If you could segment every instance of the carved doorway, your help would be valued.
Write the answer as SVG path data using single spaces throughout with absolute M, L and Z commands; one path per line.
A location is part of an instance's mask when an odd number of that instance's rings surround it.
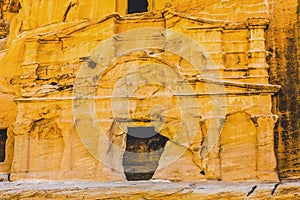
M 165 145 L 168 140 L 169 139 L 165 137 L 156 132 L 153 127 L 128 127 L 128 130 L 126 140 L 126 150 L 123 156 L 123 164 L 125 176 L 128 181 L 147 180 L 151 179 L 155 172 L 158 166 L 160 158 L 164 150 Z

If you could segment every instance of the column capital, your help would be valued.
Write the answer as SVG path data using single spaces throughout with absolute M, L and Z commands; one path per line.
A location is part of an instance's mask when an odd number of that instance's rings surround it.
M 250 17 L 252 18 L 248 18 L 246 22 L 246 24 L 250 29 L 254 29 L 256 28 L 260 29 L 261 28 L 266 29 L 270 22 L 266 18 L 258 17 Z
M 255 126 L 258 127 L 259 127 L 259 121 L 262 119 L 270 119 L 270 120 L 272 119 L 274 123 L 276 123 L 279 117 L 277 115 L 271 114 L 264 114 L 260 115 L 251 115 L 251 119 Z

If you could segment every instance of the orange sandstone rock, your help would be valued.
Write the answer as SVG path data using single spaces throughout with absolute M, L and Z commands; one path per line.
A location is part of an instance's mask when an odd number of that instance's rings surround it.
M 144 174 L 140 170 L 150 170 L 145 166 L 140 166 L 138 161 L 153 160 L 156 168 L 153 178 L 166 179 L 175 181 L 202 180 L 206 179 L 243 181 L 247 180 L 278 181 L 274 144 L 273 129 L 278 118 L 272 109 L 272 96 L 278 92 L 281 86 L 269 84 L 266 42 L 265 34 L 269 23 L 269 8 L 265 1 L 258 0 L 248 1 L 171 1 L 148 1 L 147 12 L 127 14 L 128 8 L 126 1 L 43 1 L 21 0 L 17 16 L 8 17 L 11 21 L 8 49 L 0 51 L 1 97 L 9 111 L 3 109 L 0 116 L 1 122 L 9 137 L 6 148 L 7 156 L 0 169 L 4 173 L 9 173 L 12 180 L 27 179 L 55 179 L 64 180 L 75 179 L 108 181 L 125 180 L 124 162 L 128 165 L 132 164 L 130 173 Z M 134 127 L 151 127 L 159 134 L 168 140 L 158 155 L 146 150 L 160 142 L 153 138 L 146 142 L 136 142 L 137 147 L 130 147 L 136 154 L 127 157 L 134 159 L 124 161 L 124 153 L 128 144 L 128 129 Z

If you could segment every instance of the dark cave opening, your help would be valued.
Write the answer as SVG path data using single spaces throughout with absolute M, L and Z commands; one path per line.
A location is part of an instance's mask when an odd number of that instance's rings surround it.
M 128 127 L 128 130 L 126 140 L 126 150 L 123 156 L 123 162 L 124 172 L 127 180 L 129 181 L 148 180 L 152 178 L 158 166 L 160 158 L 164 150 L 168 138 L 165 137 L 156 132 L 153 127 Z
M 137 13 L 147 12 L 148 10 L 148 1 L 146 0 L 128 0 L 128 14 Z

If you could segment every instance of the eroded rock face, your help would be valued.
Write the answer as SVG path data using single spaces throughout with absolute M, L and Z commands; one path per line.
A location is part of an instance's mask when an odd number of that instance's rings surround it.
M 16 16 L 21 8 L 19 0 L 1 0 L 0 3 L 0 37 L 9 34 L 9 27 L 11 22 Z
M 278 160 L 278 167 L 280 175 L 283 179 L 288 178 L 300 178 L 300 159 L 299 118 L 299 47 L 299 1 L 290 1 L 286 3 L 282 1 L 269 1 L 271 23 L 267 32 L 267 50 L 271 53 L 268 62 L 270 66 L 270 83 L 283 85 L 280 92 L 276 97 L 276 111 L 280 117 L 275 130 L 276 142 L 276 149 Z
M 211 4 L 206 1 L 186 1 L 184 6 L 178 1 L 173 1 L 173 7 L 165 1 L 149 1 L 148 10 L 154 12 L 126 15 L 126 1 L 108 1 L 104 3 L 89 1 L 20 1 L 21 10 L 12 23 L 8 50 L 0 54 L 1 92 L 10 100 L 11 116 L 3 126 L 9 127 L 10 145 L 7 149 L 9 155 L 15 155 L 3 163 L 7 166 L 3 171 L 10 174 L 13 180 L 25 178 L 71 179 L 99 180 L 104 181 L 125 180 L 123 158 L 130 149 L 126 143 L 128 127 L 154 127 L 155 131 L 168 140 L 163 153 L 159 152 L 158 165 L 153 177 L 178 181 L 211 179 L 216 180 L 254 180 L 277 181 L 273 128 L 278 118 L 272 111 L 272 96 L 279 91 L 279 86 L 269 84 L 268 65 L 266 61 L 265 32 L 268 25 L 266 6 L 265 1 L 250 1 L 246 3 L 238 1 L 217 1 Z M 111 13 L 118 11 L 121 15 Z M 151 31 L 144 27 L 152 27 Z

